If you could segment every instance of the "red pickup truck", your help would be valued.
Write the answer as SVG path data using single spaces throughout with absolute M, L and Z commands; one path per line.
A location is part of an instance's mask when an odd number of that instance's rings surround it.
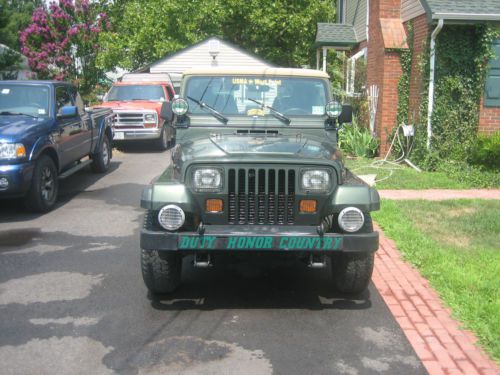
M 104 96 L 103 101 L 98 107 L 104 107 L 111 108 L 115 115 L 113 124 L 114 134 L 113 142 L 118 148 L 121 144 L 140 140 L 146 140 L 154 142 L 155 146 L 161 150 L 165 150 L 175 142 L 175 130 L 171 125 L 160 118 L 161 109 L 164 103 L 173 100 L 174 92 L 172 83 L 168 74 L 141 73 L 143 74 L 125 74 L 121 82 L 115 82 L 108 93 Z

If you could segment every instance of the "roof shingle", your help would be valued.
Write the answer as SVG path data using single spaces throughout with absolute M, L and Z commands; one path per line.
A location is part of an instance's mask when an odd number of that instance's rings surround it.
M 358 43 L 356 37 L 353 25 L 345 24 L 323 23 L 317 23 L 317 31 L 315 45 L 318 46 L 350 46 L 354 45 Z
M 442 18 L 446 20 L 478 21 L 485 20 L 500 21 L 500 0 L 421 0 L 422 4 L 432 20 Z

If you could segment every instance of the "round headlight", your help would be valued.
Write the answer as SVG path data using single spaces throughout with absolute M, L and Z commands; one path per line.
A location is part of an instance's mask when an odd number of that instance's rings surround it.
M 332 118 L 336 118 L 339 117 L 342 111 L 342 106 L 339 102 L 335 101 L 331 101 L 325 106 L 325 110 L 328 116 Z
M 144 117 L 144 121 L 147 122 L 156 122 L 156 115 L 154 114 L 145 114 Z
M 357 208 L 353 207 L 347 207 L 340 212 L 338 217 L 338 221 L 339 225 L 344 231 L 349 232 L 357 232 L 363 226 L 364 222 L 364 216 L 361 210 Z
M 189 107 L 187 101 L 181 98 L 176 98 L 172 103 L 172 110 L 176 115 L 181 116 L 187 113 Z
M 183 210 L 179 207 L 175 205 L 166 205 L 160 209 L 158 216 L 158 220 L 161 226 L 169 231 L 173 231 L 178 229 L 184 224 L 185 220 L 185 214 Z

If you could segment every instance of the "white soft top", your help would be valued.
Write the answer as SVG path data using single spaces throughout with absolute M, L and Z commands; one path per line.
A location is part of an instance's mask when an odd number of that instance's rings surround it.
M 282 68 L 266 67 L 262 68 L 250 67 L 247 68 L 243 67 L 207 67 L 205 68 L 194 68 L 186 70 L 183 74 L 184 76 L 201 75 L 205 76 L 220 75 L 239 75 L 246 76 L 244 75 L 267 76 L 285 76 L 308 77 L 328 79 L 330 77 L 324 72 L 319 70 L 292 68 Z

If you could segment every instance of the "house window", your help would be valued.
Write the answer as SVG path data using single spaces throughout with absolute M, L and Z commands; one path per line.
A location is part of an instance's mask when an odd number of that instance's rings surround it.
M 484 106 L 489 107 L 500 107 L 500 39 L 497 39 L 493 44 L 493 48 L 495 55 L 489 62 L 489 70 L 485 85 Z
M 366 88 L 366 47 L 351 57 L 347 60 L 346 79 L 346 94 L 349 96 L 358 96 L 363 93 Z

